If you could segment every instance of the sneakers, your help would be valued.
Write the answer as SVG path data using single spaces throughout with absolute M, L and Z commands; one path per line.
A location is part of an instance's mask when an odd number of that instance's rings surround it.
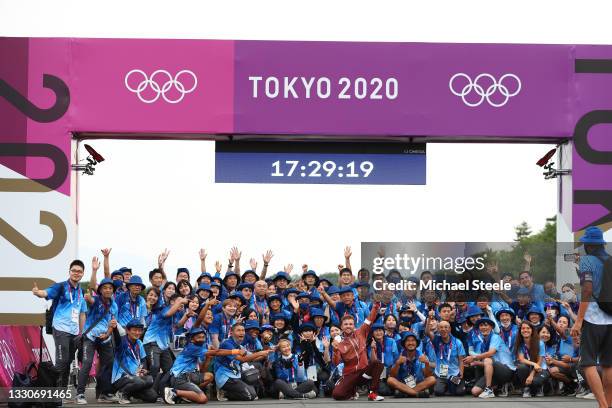
M 102 403 L 114 403 L 119 401 L 119 399 L 116 395 L 110 394 L 100 394 L 98 398 L 97 397 L 97 402 Z
M 351 398 L 351 400 L 358 400 L 359 398 L 359 394 L 357 391 L 354 396 L 354 397 Z
M 498 394 L 499 397 L 508 397 L 509 393 L 509 385 L 510 384 L 506 383 L 501 388 L 499 393 Z
M 429 398 L 430 396 L 429 392 L 426 390 L 422 390 L 424 391 L 420 391 L 417 395 L 417 398 Z
M 279 400 L 283 400 L 285 398 L 283 392 L 279 391 L 278 398 Z
M 86 405 L 87 403 L 87 401 L 84 394 L 78 394 L 75 400 L 76 404 L 81 405 Z
M 577 390 L 575 395 L 577 399 L 578 398 L 584 398 L 589 392 L 590 394 L 590 390 L 589 390 L 581 385 L 580 385 Z
M 116 396 L 118 399 L 118 403 L 121 405 L 130 404 L 131 402 L 122 392 L 118 391 L 116 394 Z
M 544 390 L 543 386 L 540 386 L 538 389 L 537 394 L 536 392 L 536 397 L 544 397 Z
M 485 399 L 488 398 L 495 398 L 495 395 L 493 391 L 490 387 L 486 387 L 483 391 L 478 397 L 481 398 Z
M 376 392 L 372 391 L 368 394 L 368 400 L 373 401 L 383 401 L 384 399 L 384 397 L 378 395 Z
M 225 402 L 229 400 L 225 397 L 225 394 L 223 390 L 221 389 L 217 389 L 217 400 L 220 402 Z
M 317 397 L 317 393 L 313 390 L 309 391 L 309 392 L 304 394 L 305 397 L 309 399 L 313 399 Z
M 167 387 L 164 389 L 164 393 L 163 397 L 164 401 L 168 404 L 175 404 L 176 402 L 176 393 L 173 388 Z
M 591 392 L 589 392 L 583 396 L 583 399 L 595 400 L 596 399 L 593 393 Z
M 531 398 L 531 392 L 530 387 L 526 386 L 528 387 L 524 387 L 523 390 L 522 397 L 525 398 Z

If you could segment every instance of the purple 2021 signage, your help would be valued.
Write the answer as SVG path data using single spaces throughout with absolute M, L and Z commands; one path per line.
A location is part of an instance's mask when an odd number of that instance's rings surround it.
M 38 261 L 66 257 L 66 243 L 74 239 L 75 221 L 70 198 L 72 191 L 69 164 L 71 160 L 71 133 L 88 132 L 140 135 L 155 133 L 168 138 L 181 138 L 190 133 L 221 134 L 261 134 L 345 136 L 416 136 L 457 140 L 554 141 L 570 140 L 574 143 L 572 230 L 578 231 L 590 225 L 612 226 L 612 46 L 314 42 L 121 39 L 1 38 L 0 43 L 0 145 L 0 192 L 6 197 L 35 192 L 30 198 L 40 203 L 39 214 L 21 213 L 22 218 L 37 219 L 53 231 L 50 243 L 42 246 L 0 215 L 0 234 L 4 237 L 1 245 L 14 247 L 17 253 Z

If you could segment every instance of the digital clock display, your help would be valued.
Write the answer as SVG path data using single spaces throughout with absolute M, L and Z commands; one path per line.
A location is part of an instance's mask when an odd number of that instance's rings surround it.
M 375 184 L 398 185 L 406 184 L 423 185 L 426 181 L 426 163 L 425 144 L 354 142 L 237 142 L 216 142 L 215 182 L 220 183 L 280 183 L 303 184 Z

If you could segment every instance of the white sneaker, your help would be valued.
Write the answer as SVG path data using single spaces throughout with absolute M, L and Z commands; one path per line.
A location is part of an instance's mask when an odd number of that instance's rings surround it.
M 522 397 L 525 398 L 531 398 L 531 391 L 529 387 L 524 387 Z
M 168 404 L 175 404 L 176 402 L 176 394 L 172 388 L 168 387 L 167 386 L 164 390 L 164 396 L 163 394 L 164 401 Z
M 536 392 L 536 397 L 543 397 L 545 396 L 543 386 L 540 386 L 538 389 L 537 394 Z
M 217 400 L 220 402 L 224 402 L 228 401 L 228 398 L 225 397 L 225 394 L 223 390 L 221 389 L 217 389 Z
M 76 404 L 81 405 L 86 405 L 87 403 L 87 401 L 84 394 L 78 394 L 75 400 Z
M 317 393 L 313 390 L 312 390 L 307 393 L 303 394 L 309 399 L 313 399 L 317 397 Z
M 110 394 L 100 394 L 98 398 L 97 397 L 97 402 L 102 403 L 114 403 L 119 401 L 119 400 L 116 395 Z
M 283 400 L 285 398 L 283 392 L 279 391 L 278 399 L 281 400 Z
M 118 399 L 118 403 L 121 405 L 129 404 L 132 402 L 127 398 L 125 397 L 123 393 L 119 391 L 119 392 L 116 393 L 116 395 Z
M 591 392 L 588 393 L 583 396 L 584 399 L 594 400 L 596 399 L 593 393 Z
M 485 399 L 488 398 L 495 398 L 495 395 L 492 389 L 488 387 L 477 397 Z
M 359 394 L 357 391 L 354 396 L 354 397 L 351 398 L 351 400 L 358 400 L 359 398 Z

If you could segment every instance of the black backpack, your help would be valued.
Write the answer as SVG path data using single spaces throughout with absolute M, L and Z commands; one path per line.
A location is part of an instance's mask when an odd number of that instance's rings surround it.
M 612 256 L 608 256 L 607 258 L 598 257 L 603 264 L 602 280 L 601 284 L 601 288 L 598 299 L 593 296 L 597 303 L 600 309 L 609 315 L 612 315 Z

